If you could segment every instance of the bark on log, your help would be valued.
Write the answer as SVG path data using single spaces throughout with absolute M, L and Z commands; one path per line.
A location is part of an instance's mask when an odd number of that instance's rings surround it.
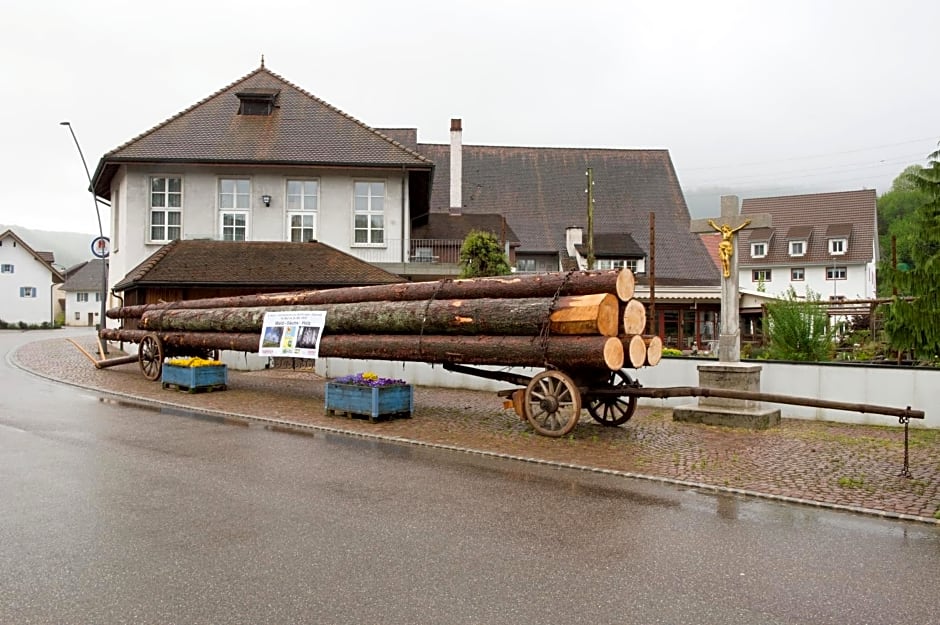
M 167 309 L 190 309 L 333 304 L 373 301 L 419 301 L 439 299 L 519 298 L 553 297 L 559 292 L 562 296 L 613 293 L 623 302 L 633 298 L 635 287 L 635 277 L 629 269 L 616 270 L 560 272 L 453 280 L 447 279 L 430 282 L 418 282 L 318 290 L 197 299 L 128 306 L 107 310 L 108 318 L 139 318 L 147 311 Z
M 658 336 L 652 335 L 654 336 L 645 336 L 643 337 L 646 347 L 646 366 L 653 366 L 658 365 L 662 357 L 662 347 L 663 349 L 662 339 Z
M 581 368 L 620 370 L 624 364 L 623 344 L 619 338 L 598 336 L 555 336 L 543 337 L 505 336 L 466 336 L 362 335 L 326 335 L 321 338 L 319 356 L 368 360 L 416 361 L 430 363 L 456 363 L 480 365 L 527 366 L 537 367 L 552 366 L 563 371 Z M 155 332 L 164 345 L 176 351 L 188 348 L 229 350 L 257 353 L 261 334 L 216 332 Z M 124 330 L 107 328 L 100 331 L 100 336 L 106 340 L 139 342 L 149 332 L 142 330 Z
M 641 301 L 634 299 L 630 299 L 623 308 L 622 315 L 622 319 L 623 333 L 627 335 L 634 335 L 641 334 L 647 330 L 647 317 L 646 308 Z
M 571 335 L 586 334 L 617 335 L 619 301 L 611 294 L 591 295 L 562 297 L 555 301 L 549 298 L 443 300 L 421 302 L 371 302 L 319 305 L 316 309 L 326 311 L 325 332 L 333 334 L 467 334 L 531 336 L 543 333 L 547 322 L 549 334 Z M 158 331 L 229 332 L 261 332 L 265 312 L 311 310 L 309 306 L 203 309 L 169 309 L 145 312 L 140 322 L 141 329 Z

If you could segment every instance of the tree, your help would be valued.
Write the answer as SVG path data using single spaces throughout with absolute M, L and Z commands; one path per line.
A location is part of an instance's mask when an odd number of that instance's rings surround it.
M 918 208 L 928 201 L 929 196 L 917 187 L 917 180 L 924 167 L 915 164 L 905 169 L 894 181 L 890 190 L 877 199 L 878 224 L 881 270 L 888 273 L 893 267 L 894 259 L 892 253 L 892 237 L 896 242 L 896 261 L 899 267 L 907 269 L 914 265 L 913 251 L 918 245 L 918 227 L 915 221 L 915 214 Z M 891 296 L 891 288 L 887 281 L 882 280 L 879 284 L 879 296 Z
M 820 304 L 820 295 L 807 288 L 805 300 L 800 299 L 791 285 L 783 299 L 767 304 L 768 324 L 767 332 L 769 344 L 766 356 L 773 359 L 804 361 L 825 361 L 831 359 L 834 347 L 832 340 L 833 336 L 826 307 Z
M 914 187 L 925 196 L 925 202 L 916 209 L 912 218 L 915 243 L 911 253 L 913 265 L 906 271 L 889 269 L 888 274 L 891 286 L 897 289 L 898 294 L 889 305 L 884 307 L 885 319 L 885 331 L 890 345 L 899 352 L 910 351 L 917 358 L 933 360 L 940 354 L 940 270 L 940 148 L 929 156 L 930 161 L 928 166 L 917 171 L 913 179 Z M 904 299 L 900 296 L 909 296 L 913 299 Z
M 460 278 L 467 278 L 506 275 L 512 272 L 505 254 L 499 241 L 494 234 L 485 231 L 471 230 L 463 242 L 460 252 L 460 260 L 462 267 Z

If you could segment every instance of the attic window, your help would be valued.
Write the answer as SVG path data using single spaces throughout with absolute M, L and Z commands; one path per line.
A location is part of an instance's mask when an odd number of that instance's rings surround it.
M 252 88 L 235 93 L 239 100 L 238 115 L 268 116 L 272 113 L 276 105 L 279 89 Z

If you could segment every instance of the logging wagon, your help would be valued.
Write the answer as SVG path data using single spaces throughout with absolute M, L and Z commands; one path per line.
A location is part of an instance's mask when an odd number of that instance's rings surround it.
M 326 323 L 319 345 L 320 357 L 417 362 L 442 365 L 448 371 L 503 381 L 517 387 L 497 392 L 539 434 L 554 437 L 566 436 L 578 424 L 583 408 L 602 426 L 621 426 L 633 416 L 639 397 L 659 398 L 683 396 L 719 397 L 825 407 L 898 416 L 905 425 L 910 418 L 922 418 L 924 412 L 741 391 L 694 387 L 644 388 L 628 370 L 657 365 L 663 352 L 660 337 L 646 335 L 646 307 L 634 297 L 634 275 L 629 271 L 584 271 L 399 284 L 213 298 L 127 306 L 107 311 L 108 318 L 122 319 L 122 328 L 103 328 L 98 335 L 104 340 L 138 343 L 138 355 L 97 362 L 98 368 L 137 361 L 146 379 L 160 380 L 164 358 L 188 355 L 202 356 L 222 350 L 257 353 L 264 315 L 270 311 L 324 310 Z M 509 370 L 514 367 L 543 369 L 530 377 Z M 499 367 L 503 370 L 484 369 L 480 366 Z

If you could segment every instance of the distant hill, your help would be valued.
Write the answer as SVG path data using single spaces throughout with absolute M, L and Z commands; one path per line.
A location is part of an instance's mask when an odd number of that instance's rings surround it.
M 53 252 L 56 266 L 60 269 L 67 269 L 79 263 L 96 258 L 91 254 L 91 244 L 97 234 L 36 230 L 14 225 L 6 225 L 0 224 L 0 232 L 11 230 L 36 252 Z

